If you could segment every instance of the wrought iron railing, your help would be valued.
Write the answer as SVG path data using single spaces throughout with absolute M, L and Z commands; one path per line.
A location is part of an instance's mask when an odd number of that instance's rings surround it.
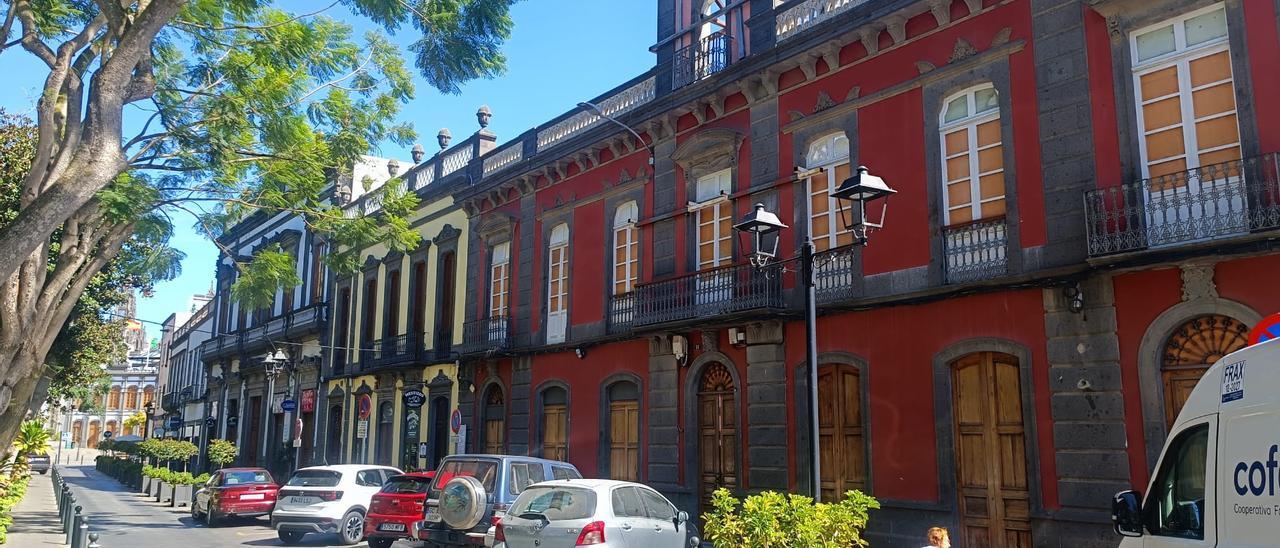
M 943 228 L 944 254 L 945 258 L 944 269 L 946 283 L 955 284 L 995 278 L 1007 274 L 1007 232 L 1005 219 L 1001 219 L 979 221 L 955 227 L 947 227 Z
M 814 255 L 814 277 L 816 297 L 819 302 L 832 302 L 844 300 L 855 297 L 855 279 L 861 276 L 861 272 L 855 272 L 855 253 L 859 246 L 852 244 L 819 252 Z
M 1229 237 L 1280 227 L 1280 152 L 1256 156 L 1141 180 L 1126 184 L 1086 191 L 1085 204 L 1089 256 L 1097 256 Z
M 808 29 L 832 18 L 841 13 L 863 4 L 869 0 L 807 0 L 779 14 L 776 19 L 776 40 L 780 42 L 799 34 Z
M 794 268 L 793 261 L 785 261 L 758 268 L 748 265 L 736 265 L 701 271 L 676 278 L 637 286 L 635 293 L 635 325 L 648 325 L 723 315 L 753 310 L 782 308 L 785 304 L 783 297 L 783 274 Z
M 610 296 L 609 303 L 609 307 L 608 324 L 607 329 L 610 334 L 623 333 L 630 331 L 635 318 L 635 292 L 629 292 Z
M 368 370 L 374 368 L 377 362 L 381 357 L 381 345 L 376 341 L 364 343 L 360 345 L 359 350 L 358 362 L 361 370 Z
M 717 31 L 699 39 L 690 45 L 675 50 L 673 65 L 673 89 L 685 86 L 721 71 L 728 67 L 732 60 L 733 38 L 727 31 Z
M 465 353 L 475 352 L 493 349 L 508 348 L 511 343 L 511 319 L 507 316 L 494 316 L 466 322 L 463 327 L 463 343 L 459 351 Z

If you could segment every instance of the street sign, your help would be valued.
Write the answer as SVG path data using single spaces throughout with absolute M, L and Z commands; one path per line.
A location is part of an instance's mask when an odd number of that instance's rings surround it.
M 104 439 L 108 439 L 112 437 L 113 436 L 113 432 L 109 430 L 103 432 L 102 436 Z
M 459 430 L 455 438 L 455 448 L 454 452 L 458 454 L 466 453 L 467 430 L 465 425 L 461 425 Z
M 370 417 L 372 409 L 371 397 L 367 394 L 361 394 L 357 400 L 357 415 L 359 419 L 366 420 Z
M 450 426 L 451 430 L 454 434 L 458 434 L 462 425 L 461 419 L 461 415 L 460 410 L 455 408 L 452 413 L 450 419 Z
M 71 433 L 69 432 L 65 432 L 65 431 L 61 433 L 61 441 L 66 442 L 70 441 L 71 439 Z
M 297 410 L 297 402 L 292 399 L 286 399 L 282 401 L 280 406 L 283 411 L 287 412 L 291 412 Z
M 306 413 L 314 412 L 316 391 L 315 389 L 303 389 L 301 395 L 301 412 Z
M 427 457 L 429 448 L 427 442 L 419 442 L 418 447 L 417 455 L 419 458 L 423 458 Z
M 369 420 L 360 420 L 357 424 L 357 428 L 356 437 L 360 439 L 367 439 L 368 435 Z
M 1276 313 L 1262 319 L 1250 332 L 1248 338 L 1249 345 L 1257 344 L 1275 338 L 1280 338 L 1280 313 Z
M 175 430 L 181 427 L 183 422 L 181 417 L 177 416 L 168 418 L 167 425 L 170 430 Z
M 411 408 L 419 408 L 423 406 L 426 398 L 424 393 L 419 390 L 406 390 L 403 395 L 403 401 L 405 406 Z

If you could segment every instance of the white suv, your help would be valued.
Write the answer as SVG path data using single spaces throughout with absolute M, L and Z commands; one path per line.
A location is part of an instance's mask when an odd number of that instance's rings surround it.
M 365 515 L 373 496 L 390 477 L 402 474 L 399 469 L 384 466 L 347 464 L 341 465 L 309 467 L 297 470 L 279 492 L 276 505 L 271 517 L 272 527 L 277 530 L 279 539 L 286 544 L 298 544 L 306 533 L 336 533 L 344 545 L 357 544 L 363 537 Z

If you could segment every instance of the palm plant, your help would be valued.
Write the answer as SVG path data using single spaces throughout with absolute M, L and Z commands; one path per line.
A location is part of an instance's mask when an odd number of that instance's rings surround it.
M 49 430 L 38 420 L 29 420 L 22 423 L 20 430 L 13 443 L 13 448 L 17 454 L 10 474 L 12 479 L 17 479 L 27 474 L 29 470 L 28 456 L 32 454 L 47 454 L 53 433 Z

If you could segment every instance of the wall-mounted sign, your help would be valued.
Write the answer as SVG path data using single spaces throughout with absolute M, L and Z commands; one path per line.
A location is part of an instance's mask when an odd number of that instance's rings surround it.
M 315 411 L 316 389 L 306 389 L 301 391 L 301 413 L 311 413 Z
M 238 424 L 238 415 L 232 415 L 227 418 L 227 427 L 236 427 Z
M 286 399 L 281 402 L 280 407 L 283 411 L 288 412 L 294 412 L 297 408 L 297 402 L 292 399 Z
M 467 429 L 465 425 L 461 425 L 458 432 L 455 437 L 455 445 L 454 452 L 457 454 L 461 454 L 466 453 Z
M 282 407 L 283 402 L 286 401 L 287 397 L 284 393 L 273 394 L 272 401 L 272 413 L 282 413 L 285 411 Z
M 403 395 L 403 401 L 405 406 L 411 408 L 421 408 L 425 402 L 426 396 L 421 390 L 406 390 Z
M 418 444 L 417 455 L 420 458 L 426 458 L 428 454 L 429 448 L 427 442 L 421 442 Z
M 359 439 L 368 439 L 368 434 L 369 420 L 360 420 L 357 424 L 357 428 L 356 437 Z
M 372 409 L 372 404 L 370 396 L 367 394 L 360 394 L 357 399 L 357 415 L 360 420 L 366 420 L 370 417 Z

